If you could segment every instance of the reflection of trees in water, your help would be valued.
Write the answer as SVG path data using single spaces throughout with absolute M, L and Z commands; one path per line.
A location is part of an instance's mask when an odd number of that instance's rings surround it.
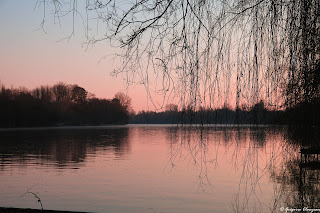
M 312 208 L 319 208 L 320 204 L 320 170 L 301 166 L 299 156 L 297 158 L 287 162 L 284 166 L 284 169 L 277 173 L 272 176 L 273 180 L 282 185 L 287 193 L 282 196 L 281 202 L 286 206 L 293 208 L 301 208 L 305 207 Z
M 197 168 L 198 168 L 199 173 L 197 177 L 199 189 L 205 191 L 212 186 L 210 179 L 208 176 L 208 169 L 211 167 L 217 167 L 219 155 L 223 155 L 221 146 L 224 147 L 225 152 L 232 151 L 234 152 L 234 163 L 237 164 L 238 153 L 233 147 L 238 145 L 239 149 L 245 146 L 245 138 L 247 137 L 248 133 L 242 129 L 237 131 L 232 127 L 214 127 L 190 125 L 190 126 L 175 127 L 167 129 L 167 136 L 170 142 L 170 161 L 171 169 L 174 169 L 177 164 L 181 161 L 187 161 Z
M 234 212 L 275 212 L 278 207 L 278 200 L 281 195 L 281 191 L 275 183 L 273 188 L 266 192 L 265 189 L 264 183 L 269 176 L 273 169 L 279 166 L 283 160 L 287 159 L 294 150 L 292 147 L 285 143 L 284 136 L 284 132 L 282 128 L 262 127 L 251 127 L 246 130 L 247 134 L 243 139 L 246 141 L 244 146 L 240 150 L 238 145 L 233 147 L 235 147 L 232 159 L 232 163 L 234 163 L 234 168 L 240 172 L 240 177 L 238 185 L 238 189 L 231 201 Z M 272 200 L 266 199 L 272 192 L 273 189 L 273 196 Z M 237 131 L 242 131 L 238 129 Z
M 0 135 L 1 140 L 0 145 L 0 168 L 4 169 L 6 165 L 11 165 L 7 162 L 13 162 L 16 164 L 21 164 L 18 166 L 25 166 L 34 160 L 39 160 L 41 164 L 54 165 L 62 168 L 66 166 L 79 167 L 81 163 L 85 162 L 88 155 L 98 152 L 110 152 L 119 157 L 121 157 L 130 151 L 130 148 L 128 142 L 128 128 L 113 128 L 111 129 L 93 129 L 71 130 L 57 130 L 35 131 L 1 132 Z
M 316 128 L 320 128 L 318 127 L 314 127 L 300 128 L 290 127 L 288 130 L 287 138 L 288 142 L 295 144 L 297 144 L 304 147 L 315 147 L 320 146 L 320 130 Z
M 182 162 L 188 161 L 187 162 L 197 168 L 199 172 L 198 177 L 198 189 L 205 191 L 206 189 L 211 187 L 211 183 L 208 174 L 208 164 L 213 165 L 216 161 L 217 156 L 214 156 L 208 153 L 209 133 L 209 128 L 203 128 L 190 125 L 192 126 L 187 126 L 167 128 L 167 138 L 170 143 L 170 158 L 169 163 L 170 167 L 170 171 L 175 168 L 175 166 L 179 164 L 180 160 Z
M 286 206 L 293 208 L 302 208 L 306 207 L 311 208 L 319 208 L 320 204 L 320 158 L 314 153 L 318 153 L 319 149 L 319 136 L 318 138 L 319 132 L 311 129 L 300 131 L 296 129 L 293 131 L 289 129 L 288 136 L 288 142 L 295 144 L 300 148 L 291 159 L 284 162 L 271 176 L 274 181 L 280 184 L 286 193 L 282 197 L 281 201 L 285 207 Z
M 299 150 L 299 146 L 287 142 L 286 130 L 282 128 L 266 127 L 213 127 L 185 126 L 180 128 L 174 128 L 168 129 L 169 136 L 171 141 L 171 150 L 170 163 L 173 167 L 181 161 L 187 160 L 191 162 L 199 168 L 198 181 L 199 186 L 203 191 L 209 188 L 212 184 L 208 175 L 208 170 L 212 167 L 218 166 L 223 155 L 227 155 L 235 171 L 240 174 L 237 190 L 234 195 L 231 201 L 234 212 L 265 212 L 266 209 L 271 212 L 276 212 L 284 195 L 288 190 L 282 185 L 275 181 L 272 188 L 268 193 L 273 192 L 273 198 L 269 203 L 265 203 L 264 197 L 263 186 L 261 186 L 261 178 L 274 180 L 275 175 L 287 162 L 291 162 L 296 157 Z M 286 172 L 282 174 L 286 175 Z

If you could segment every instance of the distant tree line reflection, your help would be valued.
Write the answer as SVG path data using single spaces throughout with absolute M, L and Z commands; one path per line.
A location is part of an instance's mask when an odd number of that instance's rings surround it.
M 60 82 L 52 86 L 41 86 L 31 90 L 23 88 L 7 88 L 2 85 L 0 91 L 0 127 L 50 126 L 65 125 L 88 125 L 111 124 L 124 124 L 128 122 L 131 106 L 131 98 L 122 93 L 117 93 L 113 99 L 100 99 L 89 93 L 83 88 L 77 85 L 70 85 Z
M 125 156 L 130 150 L 130 146 L 128 140 L 129 132 L 128 128 L 111 128 L 107 129 L 68 129 L 50 130 L 18 131 L 20 132 L 13 131 L 1 132 L 0 151 L 0 170 L 6 169 L 6 166 L 17 165 L 22 167 L 34 164 L 38 164 L 50 167 L 52 166 L 60 169 L 67 168 L 79 168 L 84 166 L 91 154 L 94 157 L 101 152 L 108 153 L 121 158 Z
M 281 190 L 291 192 L 282 195 L 282 202 L 291 208 L 302 209 L 307 207 L 310 209 L 319 209 L 320 201 L 320 159 L 318 158 L 319 152 L 319 131 L 306 130 L 302 131 L 294 131 L 288 131 L 287 140 L 288 144 L 299 148 L 296 153 L 271 172 L 271 177 L 273 181 L 281 184 Z

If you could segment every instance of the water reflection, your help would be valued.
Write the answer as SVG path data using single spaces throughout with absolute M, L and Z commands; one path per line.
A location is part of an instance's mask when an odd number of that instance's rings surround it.
M 38 164 L 57 167 L 58 168 L 72 168 L 76 169 L 84 165 L 89 154 L 95 156 L 98 152 L 106 151 L 106 153 L 112 153 L 118 158 L 124 157 L 130 150 L 130 146 L 128 142 L 128 128 L 115 128 L 113 129 L 96 129 L 92 130 L 88 129 L 76 130 L 56 130 L 36 131 L 18 131 L 0 132 L 0 169 L 4 170 L 9 166 L 15 165 L 16 166 L 25 167 L 31 164 Z
M 8 185 L 15 185 L 10 176 L 17 176 L 20 182 L 20 188 L 25 186 L 21 182 L 26 180 L 25 175 L 32 177 L 29 186 L 35 184 L 33 173 L 23 172 L 19 174 L 12 167 L 29 167 L 33 172 L 36 165 L 45 168 L 54 176 L 56 170 L 65 171 L 60 178 L 53 176 L 43 178 L 50 179 L 51 185 L 46 182 L 45 189 L 37 189 L 48 196 L 44 198 L 54 209 L 57 204 L 67 210 L 77 210 L 101 212 L 172 212 L 279 212 L 280 207 L 301 208 L 319 208 L 320 189 L 319 156 L 307 150 L 316 150 L 318 133 L 309 134 L 307 139 L 305 133 L 287 131 L 285 127 L 210 126 L 130 126 L 132 127 L 119 128 L 30 131 L 0 132 L 0 169 L 5 178 L 1 179 Z M 67 202 L 60 199 L 58 189 L 73 198 Z M 74 188 L 83 193 L 74 193 Z M 73 170 L 78 175 L 75 180 Z M 91 168 L 87 169 L 72 170 L 78 168 Z M 16 191 L 20 190 L 17 185 Z M 78 205 L 83 203 L 83 207 Z
M 285 206 L 290 206 L 290 203 L 284 201 L 282 198 L 292 192 L 292 189 L 284 188 L 280 178 L 274 178 L 275 171 L 292 161 L 299 151 L 300 146 L 296 143 L 289 143 L 284 139 L 288 137 L 286 129 L 282 127 L 243 127 L 239 126 L 235 127 L 206 127 L 189 126 L 178 129 L 176 128 L 168 130 L 168 138 L 171 142 L 171 150 L 170 165 L 174 168 L 181 161 L 189 161 L 197 168 L 198 174 L 197 187 L 205 192 L 213 190 L 215 183 L 211 181 L 212 177 L 209 170 L 213 167 L 230 169 L 230 164 L 233 171 L 228 172 L 232 175 L 234 180 L 237 180 L 235 184 L 237 186 L 230 201 L 233 212 L 278 212 L 281 204 Z M 273 186 L 263 186 L 270 176 L 274 182 Z M 223 180 L 231 177 L 223 176 Z M 267 194 L 272 196 L 265 196 Z
M 320 205 L 320 161 L 319 132 L 311 129 L 303 130 L 288 131 L 288 143 L 291 143 L 299 147 L 297 151 L 288 159 L 279 167 L 275 171 L 271 176 L 274 181 L 281 184 L 283 193 L 281 201 L 285 206 L 289 206 L 293 208 L 302 209 L 306 207 L 310 209 L 319 209 Z
M 283 196 L 282 201 L 285 205 L 294 208 L 302 208 L 306 207 L 313 208 L 319 208 L 320 204 L 320 176 L 319 169 L 314 169 L 305 167 L 300 163 L 300 159 L 296 159 L 288 162 L 287 163 L 282 171 L 273 176 L 273 180 L 281 184 L 283 188 L 286 192 Z

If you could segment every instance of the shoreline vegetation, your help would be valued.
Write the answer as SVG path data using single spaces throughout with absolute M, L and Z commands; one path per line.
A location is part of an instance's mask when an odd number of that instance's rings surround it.
M 198 109 L 194 109 L 190 106 L 183 107 L 180 109 L 178 105 L 172 104 L 168 104 L 163 111 L 159 112 L 151 111 L 142 111 L 135 114 L 131 107 L 131 98 L 123 93 L 119 92 L 111 99 L 102 99 L 96 98 L 94 94 L 89 93 L 83 88 L 77 85 L 70 85 L 60 82 L 52 86 L 41 86 L 31 90 L 24 88 L 7 88 L 2 84 L 0 94 L 0 128 L 18 128 L 41 127 L 95 126 L 115 125 L 132 124 L 225 124 L 236 125 L 286 125 L 294 127 L 320 127 L 320 98 L 315 99 L 311 102 L 298 104 L 293 107 L 289 107 L 284 110 L 272 110 L 267 108 L 263 100 L 251 106 L 243 106 L 240 108 L 233 109 L 227 106 L 215 109 L 198 107 Z
M 271 110 L 267 108 L 262 100 L 253 106 L 238 108 L 234 110 L 229 107 L 225 107 L 216 109 L 205 109 L 201 108 L 195 111 L 188 107 L 186 109 L 178 110 L 178 106 L 170 104 L 169 110 L 167 104 L 166 110 L 162 112 L 146 111 L 142 111 L 130 119 L 128 123 L 135 124 L 214 124 L 253 125 L 287 125 L 291 127 L 307 128 L 314 127 L 320 127 L 320 99 L 312 103 L 296 105 L 296 107 L 288 108 L 284 110 Z
M 119 92 L 111 99 L 102 99 L 96 98 L 94 94 L 89 93 L 83 88 L 77 85 L 70 85 L 60 82 L 52 86 L 41 86 L 31 90 L 24 88 L 7 88 L 2 85 L 0 91 L 0 128 L 33 127 L 69 126 L 94 125 L 105 125 L 124 124 L 128 123 L 131 106 L 131 99 L 123 93 Z
M 243 124 L 272 125 L 286 124 L 286 122 L 282 122 L 281 118 L 283 117 L 285 112 L 283 111 L 267 110 L 264 105 L 265 102 L 261 101 L 252 107 L 243 107 L 242 109 L 238 109 L 234 110 L 227 106 L 222 108 L 216 109 L 209 109 L 199 108 L 198 110 L 194 110 L 188 106 L 185 109 L 179 110 L 177 105 L 171 104 L 167 105 L 165 111 L 161 112 L 148 111 L 144 111 L 140 112 L 132 118 L 130 119 L 130 123 L 135 124 L 202 124 L 236 124 L 234 125 Z

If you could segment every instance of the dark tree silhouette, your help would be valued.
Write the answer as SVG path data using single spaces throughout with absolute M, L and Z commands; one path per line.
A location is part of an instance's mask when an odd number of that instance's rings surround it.
M 73 85 L 73 87 L 71 91 L 71 97 L 72 101 L 74 101 L 76 103 L 83 103 L 87 100 L 87 96 L 88 92 L 83 88 L 78 86 L 79 85 Z
M 61 102 L 67 100 L 71 99 L 70 98 L 70 92 L 68 87 L 65 83 L 61 82 L 57 83 L 59 84 L 54 85 L 52 89 L 55 99 L 56 102 Z
M 261 101 L 251 108 L 245 109 L 241 109 L 233 110 L 230 108 L 226 107 L 214 109 L 207 109 L 200 107 L 198 110 L 194 111 L 190 108 L 179 110 L 177 110 L 176 105 L 172 104 L 167 105 L 169 109 L 169 106 L 175 106 L 175 110 L 168 110 L 161 112 L 149 111 L 145 112 L 145 111 L 138 112 L 138 114 L 130 120 L 130 123 L 143 124 L 147 123 L 154 124 L 236 124 L 286 124 L 287 120 L 280 121 L 279 119 L 285 115 L 284 111 L 269 110 L 264 107 L 264 103 L 265 102 Z
M 22 88 L 16 89 L 8 89 L 3 86 L 0 91 L 0 127 L 43 126 L 72 125 L 89 125 L 112 124 L 124 124 L 128 122 L 130 112 L 129 111 L 130 102 L 124 102 L 128 105 L 123 105 L 119 100 L 115 99 L 113 101 L 104 99 L 92 98 L 87 98 L 87 91 L 83 88 L 77 85 L 69 85 L 60 82 L 52 87 L 46 86 L 37 87 L 31 91 Z M 127 101 L 131 100 L 128 96 L 123 96 Z
M 176 111 L 174 112 L 178 111 L 178 105 L 172 104 L 167 104 L 165 108 L 165 111 Z
M 131 105 L 132 99 L 130 97 L 125 94 L 121 92 L 117 92 L 119 93 L 116 93 L 114 99 L 119 100 L 120 105 L 124 108 L 124 110 L 128 111 L 128 112 L 132 109 Z

